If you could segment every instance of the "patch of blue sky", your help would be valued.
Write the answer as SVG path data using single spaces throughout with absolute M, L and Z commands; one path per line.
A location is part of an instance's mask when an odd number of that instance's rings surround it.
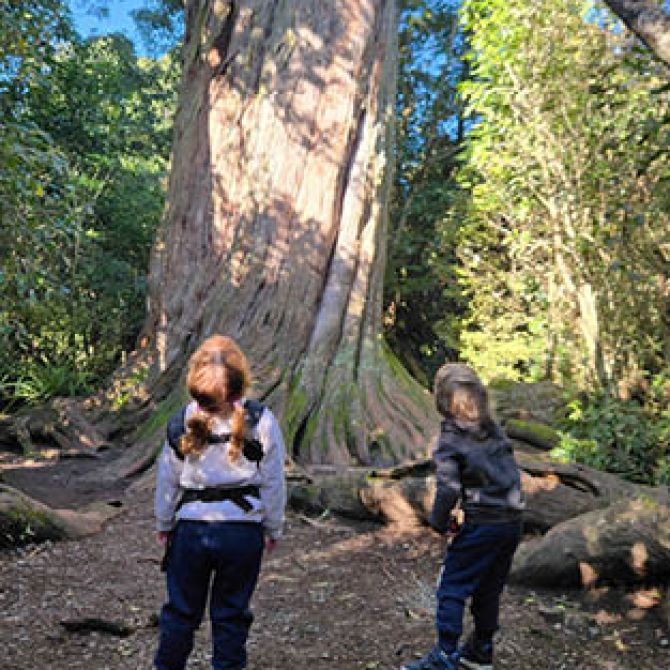
M 147 55 L 145 46 L 132 17 L 131 12 L 142 7 L 146 4 L 145 0 L 67 0 L 73 19 L 75 28 L 80 35 L 85 38 L 114 33 L 122 33 L 134 43 L 137 54 Z

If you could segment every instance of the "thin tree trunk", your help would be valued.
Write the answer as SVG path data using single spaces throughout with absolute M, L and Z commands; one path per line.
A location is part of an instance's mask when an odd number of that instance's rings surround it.
M 605 2 L 615 14 L 617 14 L 631 31 L 636 34 L 661 61 L 670 66 L 670 16 L 659 3 L 646 0 L 605 0 Z
M 172 169 L 165 223 L 157 238 L 151 265 L 148 315 L 134 364 L 145 368 L 144 386 L 155 401 L 177 402 L 179 381 L 187 356 L 208 333 L 223 332 L 236 338 L 252 361 L 256 382 L 254 391 L 280 415 L 294 458 L 315 463 L 391 463 L 428 446 L 425 434 L 436 426 L 426 393 L 400 368 L 381 340 L 382 285 L 389 197 L 396 62 L 396 9 L 393 0 L 349 0 L 325 5 L 319 0 L 187 1 L 183 85 L 176 119 Z

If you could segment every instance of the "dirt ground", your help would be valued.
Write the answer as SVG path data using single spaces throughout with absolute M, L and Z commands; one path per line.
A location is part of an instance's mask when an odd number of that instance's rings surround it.
M 446 541 L 429 532 L 397 533 L 390 528 L 349 522 L 328 516 L 313 519 L 290 512 L 285 537 L 273 554 L 267 556 L 252 607 L 256 616 L 248 644 L 250 669 L 339 670 L 399 668 L 402 662 L 428 649 L 433 643 L 434 587 Z M 153 532 L 151 491 L 122 496 L 122 512 L 105 526 L 103 533 L 78 541 L 48 543 L 0 552 L 0 667 L 5 670 L 150 669 L 158 633 L 156 617 L 164 597 L 164 581 L 158 567 L 161 551 Z M 503 596 L 502 627 L 496 649 L 498 670 L 668 670 L 670 666 L 670 633 L 654 589 L 627 593 L 617 588 L 588 593 L 540 590 L 511 586 Z M 189 670 L 210 668 L 209 630 L 204 622 L 188 666 Z M 89 618 L 103 619 L 121 628 L 116 632 L 69 632 L 62 623 Z M 49 488 L 43 484 L 39 497 L 48 499 Z

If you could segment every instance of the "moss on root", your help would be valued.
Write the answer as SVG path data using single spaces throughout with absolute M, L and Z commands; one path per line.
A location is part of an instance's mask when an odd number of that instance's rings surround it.
M 488 385 L 489 389 L 503 392 L 507 391 L 511 391 L 519 385 L 516 381 L 505 378 L 498 377 L 491 380 Z
M 510 437 L 527 442 L 532 445 L 542 449 L 549 450 L 556 446 L 561 440 L 560 436 L 554 429 L 547 425 L 542 423 L 529 421 L 524 421 L 517 419 L 508 419 L 505 425 L 505 431 Z
M 185 390 L 174 393 L 170 395 L 157 406 L 148 419 L 138 426 L 136 433 L 136 440 L 147 440 L 165 428 L 171 415 L 188 402 L 188 396 Z
M 308 402 L 307 395 L 300 385 L 301 376 L 297 375 L 291 382 L 287 396 L 285 408 L 283 414 L 282 426 L 287 442 L 292 443 L 296 435 L 303 420 L 303 415 Z
M 9 548 L 42 541 L 62 539 L 65 535 L 62 529 L 49 518 L 48 514 L 21 504 L 16 505 L 0 513 L 0 548 Z
M 388 365 L 396 382 L 409 397 L 421 406 L 427 406 L 431 404 L 431 395 L 430 391 L 419 384 L 409 373 L 385 341 L 382 341 L 380 349 L 382 358 Z
M 341 465 L 378 465 L 395 463 L 413 453 L 421 435 L 432 430 L 433 416 L 431 394 L 414 380 L 382 339 L 373 338 L 362 350 L 342 344 L 324 373 L 321 367 L 317 374 L 307 365 L 290 380 L 282 414 L 282 428 L 291 453 L 297 461 Z

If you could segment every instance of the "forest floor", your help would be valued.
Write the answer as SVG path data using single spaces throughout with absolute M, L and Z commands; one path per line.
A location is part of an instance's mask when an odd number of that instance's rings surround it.
M 402 662 L 428 649 L 433 643 L 434 588 L 446 542 L 429 531 L 397 532 L 391 528 L 351 522 L 331 517 L 310 518 L 289 512 L 285 537 L 273 553 L 265 557 L 259 585 L 252 604 L 256 616 L 248 644 L 250 670 L 342 670 L 399 668 Z M 158 567 L 162 551 L 153 532 L 151 491 L 142 490 L 122 495 L 123 510 L 99 534 L 81 540 L 35 545 L 0 552 L 0 666 L 5 670 L 150 669 L 158 635 L 157 616 L 164 597 L 164 578 Z M 502 628 L 496 648 L 498 670 L 668 670 L 670 666 L 670 634 L 653 590 L 629 592 L 613 588 L 588 592 L 539 590 L 510 585 L 504 594 L 501 614 Z M 66 497 L 62 472 L 34 469 L 29 477 L 15 469 L 9 483 L 26 486 L 31 479 L 41 500 L 75 508 L 79 502 L 90 502 L 93 492 L 80 491 Z M 203 623 L 187 668 L 202 670 L 210 667 L 209 627 Z M 98 618 L 119 626 L 118 632 L 70 632 L 62 622 Z

